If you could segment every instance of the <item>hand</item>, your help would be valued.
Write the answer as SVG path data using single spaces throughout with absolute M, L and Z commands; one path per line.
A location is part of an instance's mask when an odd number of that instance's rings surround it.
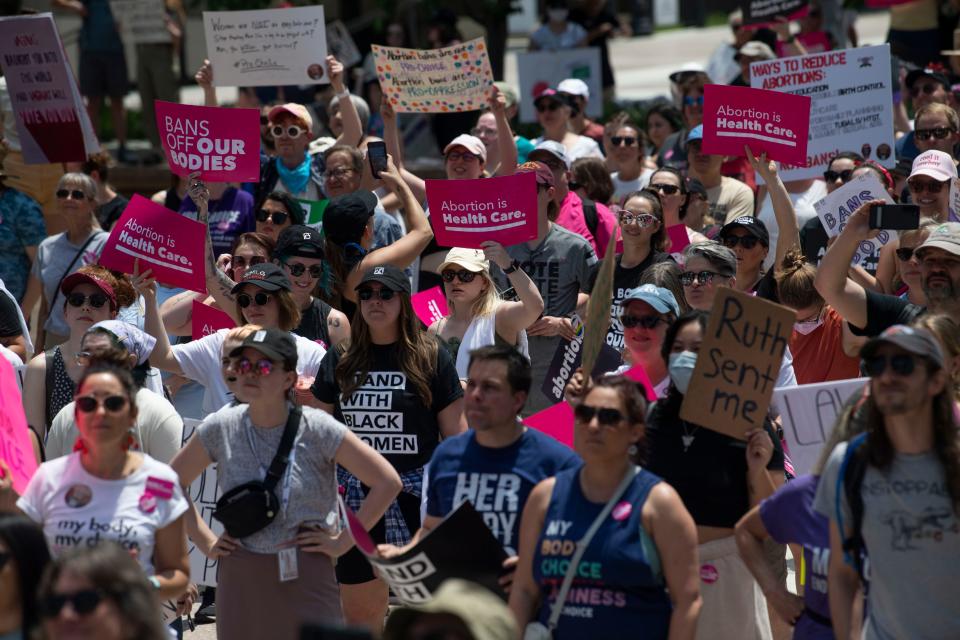
M 228 274 L 230 271 L 232 260 L 232 256 L 227 253 L 219 255 L 216 262 L 218 269 Z
M 776 182 L 778 169 L 776 163 L 768 160 L 766 152 L 761 152 L 760 157 L 756 157 L 748 145 L 744 145 L 744 150 L 746 157 L 756 173 L 761 176 L 765 184 L 769 185 Z
M 377 553 L 381 558 L 388 559 L 400 556 L 405 552 L 405 549 L 391 544 L 379 544 L 377 547 Z
M 176 600 L 177 610 L 176 616 L 181 616 L 190 613 L 193 605 L 199 597 L 198 587 L 195 583 L 190 583 L 187 588 L 187 590 Z
M 587 380 L 584 375 L 582 367 L 578 367 L 569 380 L 564 390 L 564 400 L 571 404 L 575 404 L 581 401 L 587 385 Z
M 792 626 L 796 624 L 797 620 L 803 612 L 805 608 L 803 598 L 791 593 L 782 586 L 765 596 L 776 611 L 778 615 Z
M 79 0 L 78 0 L 71 5 L 73 11 L 79 16 L 84 18 L 88 16 L 88 10 L 84 4 Z
M 144 296 L 145 300 L 155 302 L 157 291 L 156 280 L 152 274 L 152 269 L 147 269 L 141 272 L 139 258 L 135 258 L 134 263 L 134 272 L 130 280 L 132 285 L 139 294 Z
M 503 588 L 504 592 L 508 594 L 510 593 L 519 557 L 515 555 L 516 556 L 511 556 L 504 560 L 502 567 L 504 572 L 500 576 L 498 580 L 499 585 Z
M 167 377 L 165 385 L 169 394 L 170 398 L 174 398 L 181 388 L 191 381 L 184 376 L 177 374 L 172 374 Z
M 200 87 L 206 89 L 212 87 L 213 81 L 213 71 L 211 62 L 207 59 L 204 59 L 202 66 L 198 70 L 195 75 L 195 80 Z
M 397 193 L 405 184 L 400 173 L 395 164 L 391 155 L 387 153 L 387 160 L 386 169 L 380 170 L 380 178 L 384 183 L 392 192 Z
M 344 68 L 343 64 L 332 55 L 327 55 L 326 60 L 328 74 L 332 88 L 338 93 L 342 92 L 344 88 L 343 79 Z
M 512 259 L 501 244 L 495 241 L 488 240 L 481 243 L 484 253 L 485 258 L 490 262 L 497 264 L 503 270 L 509 268 L 512 263 Z
M 880 230 L 869 228 L 869 211 L 871 206 L 877 204 L 886 204 L 883 200 L 878 199 L 864 203 L 848 217 L 843 228 L 838 235 L 846 237 L 851 237 L 859 241 L 873 238 L 877 236 Z
M 340 557 L 352 548 L 354 544 L 353 539 L 347 530 L 343 530 L 337 536 L 332 536 L 322 529 L 312 529 L 299 532 L 294 543 L 306 552 L 317 553 L 322 553 L 334 559 Z
M 207 222 L 207 207 L 210 195 L 207 186 L 200 178 L 200 172 L 194 172 L 188 175 L 188 193 L 192 201 L 197 205 L 198 211 L 198 220 L 206 225 Z
M 204 554 L 208 559 L 217 559 L 221 557 L 229 556 L 239 545 L 239 541 L 228 534 L 225 531 Z
M 6 461 L 0 458 L 0 507 L 12 508 L 19 496 L 13 488 L 13 482 L 12 473 Z
M 561 317 L 543 316 L 527 328 L 527 332 L 528 336 L 538 336 L 549 337 L 558 335 L 567 340 L 573 340 L 576 336 L 570 319 Z
M 747 440 L 746 457 L 749 471 L 753 471 L 764 470 L 771 460 L 774 449 L 773 443 L 769 435 L 763 428 L 748 430 L 746 434 Z
M 385 123 L 394 123 L 396 120 L 396 113 L 392 104 L 386 94 L 383 94 L 380 107 L 380 113 L 381 117 Z
M 300 405 L 313 406 L 313 404 L 316 399 L 311 390 L 310 386 L 303 387 L 298 384 L 295 388 L 294 397 L 295 402 Z
M 500 91 L 498 87 L 493 86 L 488 97 L 488 104 L 492 112 L 497 116 L 498 116 L 504 113 L 506 109 L 506 96 Z
M 172 19 L 168 16 L 169 17 L 165 17 L 165 23 L 166 29 L 168 33 L 171 37 L 173 41 L 179 41 L 182 36 L 182 31 L 180 26 Z
M 771 28 L 776 34 L 779 41 L 786 41 L 790 39 L 790 24 L 786 17 L 782 16 L 778 16 L 771 24 Z

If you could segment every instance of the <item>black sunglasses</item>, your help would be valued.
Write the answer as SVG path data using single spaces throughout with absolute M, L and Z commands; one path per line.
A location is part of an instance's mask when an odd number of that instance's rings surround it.
M 536 105 L 537 112 L 554 111 L 563 107 L 559 102 L 547 101 L 546 102 L 542 102 Z
M 889 357 L 883 356 L 875 356 L 862 360 L 862 368 L 867 375 L 871 377 L 877 377 L 883 374 L 887 367 L 888 361 L 892 370 L 896 375 L 903 376 L 908 376 L 915 370 L 915 359 L 913 355 L 905 354 L 897 354 Z
M 66 199 L 69 197 L 75 200 L 83 200 L 87 199 L 86 194 L 81 190 L 73 190 L 61 189 L 56 192 L 56 197 L 60 199 Z
M 41 616 L 48 618 L 53 618 L 59 615 L 66 603 L 69 602 L 74 611 L 79 615 L 87 615 L 94 611 L 105 596 L 98 590 L 88 589 L 69 593 L 51 594 L 41 599 L 40 606 Z
M 915 248 L 904 247 L 896 249 L 895 253 L 898 259 L 905 262 L 910 260 L 913 256 L 915 252 Z
M 914 133 L 916 140 L 925 141 L 934 138 L 941 140 L 945 139 L 952 134 L 956 132 L 954 128 L 938 127 L 937 128 L 927 129 L 916 129 Z
M 288 218 L 290 214 L 283 212 L 272 212 L 262 209 L 257 212 L 255 217 L 258 222 L 265 222 L 269 219 L 272 219 L 272 222 L 277 225 L 282 225 Z
M 925 83 L 921 86 L 915 86 L 909 90 L 911 96 L 915 98 L 919 96 L 921 92 L 926 95 L 932 95 L 941 85 L 937 83 Z
M 751 236 L 741 236 L 729 235 L 721 238 L 723 245 L 731 249 L 735 248 L 738 244 L 747 250 L 753 249 L 759 241 L 758 238 Z
M 322 265 L 317 264 L 311 265 L 308 267 L 301 263 L 289 263 L 285 262 L 283 263 L 294 277 L 299 277 L 307 271 L 312 279 L 317 279 L 321 278 L 323 271 Z
M 666 195 L 673 195 L 681 191 L 679 186 L 661 183 L 662 184 L 656 184 L 650 185 L 651 188 Z
M 574 416 L 578 422 L 588 423 L 596 416 L 598 423 L 604 426 L 614 426 L 622 422 L 626 418 L 619 410 L 610 408 L 600 408 L 585 404 L 580 404 L 574 408 Z
M 681 273 L 680 276 L 681 284 L 684 286 L 691 286 L 696 281 L 699 285 L 703 286 L 707 284 L 712 283 L 715 277 L 719 276 L 723 277 L 720 273 L 704 270 L 705 271 L 695 272 L 690 271 Z
M 68 303 L 75 308 L 79 308 L 89 301 L 89 305 L 94 308 L 101 308 L 108 302 L 109 298 L 105 295 L 101 293 L 94 293 L 87 296 L 79 292 L 69 293 L 66 299 Z
M 477 274 L 464 269 L 456 270 L 449 269 L 443 271 L 441 274 L 443 281 L 447 283 L 452 283 L 455 278 L 459 278 L 460 281 L 464 283 L 469 283 L 473 281 Z
M 244 269 L 249 265 L 250 267 L 267 262 L 266 258 L 258 256 L 250 257 L 249 264 L 243 256 L 236 256 L 232 256 L 231 260 L 231 264 L 234 269 Z
M 621 322 L 624 328 L 633 328 L 638 326 L 647 329 L 654 329 L 662 320 L 662 318 L 658 316 L 639 316 L 623 315 L 621 318 Z
M 76 398 L 76 409 L 83 413 L 93 413 L 99 406 L 103 406 L 107 412 L 117 412 L 123 409 L 126 405 L 128 401 L 124 396 L 118 395 L 112 395 L 100 400 L 92 396 L 83 396 Z
M 358 290 L 357 295 L 359 300 L 364 301 L 370 301 L 374 296 L 374 289 L 370 288 L 363 288 Z M 392 299 L 396 292 L 390 289 L 382 288 L 377 293 L 377 295 L 381 301 L 388 301 Z
M 634 146 L 637 142 L 637 138 L 628 136 L 612 136 L 611 139 L 611 143 L 615 146 L 625 146 L 630 147 Z
M 853 169 L 849 169 L 838 172 L 831 170 L 824 171 L 823 175 L 825 182 L 832 183 L 839 179 L 844 183 L 846 183 L 852 178 Z
M 915 179 L 913 180 L 908 180 L 907 185 L 910 191 L 918 194 L 923 193 L 925 189 L 931 194 L 937 194 L 941 192 L 944 186 L 949 181 L 940 182 L 935 180 L 925 181 Z
M 252 302 L 257 306 L 265 306 L 271 298 L 270 294 L 259 292 L 252 296 L 246 293 L 240 293 L 237 297 L 237 302 L 241 308 L 248 308 Z

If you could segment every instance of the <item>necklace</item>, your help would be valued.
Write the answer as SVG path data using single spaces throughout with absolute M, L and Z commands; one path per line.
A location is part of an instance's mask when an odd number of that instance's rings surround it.
M 699 426 L 695 427 L 692 431 L 688 431 L 687 427 L 685 422 L 681 422 L 681 427 L 684 433 L 681 437 L 683 445 L 683 453 L 687 453 L 695 438 L 695 435 L 700 428 Z

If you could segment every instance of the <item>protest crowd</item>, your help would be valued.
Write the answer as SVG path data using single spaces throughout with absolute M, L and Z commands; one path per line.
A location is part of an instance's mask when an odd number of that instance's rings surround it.
M 494 46 L 459 33 L 456 13 L 440 8 L 427 21 L 423 47 L 397 15 L 368 50 L 359 50 L 341 21 L 326 25 L 322 5 L 203 13 L 208 56 L 194 74 L 204 105 L 181 103 L 174 67 L 187 19 L 180 2 L 152 0 L 52 0 L 51 10 L 82 18 L 77 61 L 68 59 L 53 14 L 10 8 L 0 20 L 0 478 L 0 640 L 189 638 L 198 624 L 213 623 L 220 640 L 273 638 L 502 639 L 960 639 L 960 432 L 960 50 L 957 2 L 747 0 L 728 17 L 729 37 L 703 64 L 686 64 L 662 79 L 664 96 L 635 105 L 618 102 L 609 41 L 632 34 L 613 2 L 546 0 L 527 52 L 518 53 L 519 87 L 493 75 Z M 125 44 L 135 44 L 146 157 L 127 140 Z M 164 172 L 165 191 L 119 193 L 109 176 L 132 162 Z M 864 46 L 850 4 L 890 14 L 886 43 Z M 220 104 L 217 87 L 237 87 L 237 103 Z M 101 147 L 101 123 L 109 119 L 115 146 Z

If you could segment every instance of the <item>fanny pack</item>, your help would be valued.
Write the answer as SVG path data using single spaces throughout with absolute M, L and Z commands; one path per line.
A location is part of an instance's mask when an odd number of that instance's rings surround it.
M 286 470 L 293 444 L 300 424 L 301 408 L 296 406 L 289 414 L 279 446 L 263 481 L 251 481 L 240 485 L 225 493 L 217 502 L 213 517 L 222 523 L 227 533 L 234 538 L 244 538 L 268 526 L 275 518 L 280 509 L 280 505 L 274 489 Z

